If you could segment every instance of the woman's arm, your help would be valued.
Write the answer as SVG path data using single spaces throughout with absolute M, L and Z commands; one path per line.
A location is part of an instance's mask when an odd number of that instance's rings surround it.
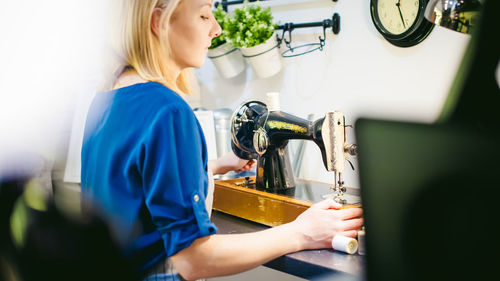
M 232 151 L 230 151 L 216 160 L 209 160 L 208 163 L 215 176 L 217 174 L 224 174 L 231 171 L 236 171 L 237 173 L 242 172 L 246 170 L 251 170 L 255 166 L 256 162 L 252 160 L 246 160 L 238 158 Z
M 314 205 L 303 213 L 293 222 L 258 232 L 242 234 L 212 235 L 198 239 L 189 247 L 172 256 L 172 260 L 176 269 L 183 278 L 189 280 L 234 274 L 251 269 L 285 254 L 307 249 L 331 248 L 331 241 L 335 235 L 341 235 L 355 237 L 358 229 L 362 226 L 363 222 L 361 208 L 339 210 L 341 206 L 330 200 L 326 200 Z

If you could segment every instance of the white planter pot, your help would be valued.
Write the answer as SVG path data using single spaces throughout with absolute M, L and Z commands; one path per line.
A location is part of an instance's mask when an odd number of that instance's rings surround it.
M 241 51 L 247 62 L 252 68 L 260 78 L 266 78 L 274 75 L 278 73 L 281 69 L 281 58 L 279 52 L 278 52 L 276 36 L 273 34 L 267 41 L 259 45 L 253 47 L 247 48 L 241 48 Z
M 225 43 L 213 49 L 209 49 L 207 56 L 211 59 L 219 73 L 225 78 L 230 78 L 235 76 L 242 72 L 245 68 L 245 62 L 239 49 L 236 48 L 229 43 Z

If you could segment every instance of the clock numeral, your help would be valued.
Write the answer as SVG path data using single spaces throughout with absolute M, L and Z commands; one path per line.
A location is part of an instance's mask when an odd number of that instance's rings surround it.
M 417 7 L 419 6 L 419 1 L 415 1 L 414 3 L 416 8 Z

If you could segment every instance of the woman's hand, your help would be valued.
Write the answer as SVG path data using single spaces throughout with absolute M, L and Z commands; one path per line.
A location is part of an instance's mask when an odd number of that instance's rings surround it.
M 248 160 L 242 159 L 238 157 L 231 151 L 217 159 L 209 161 L 212 170 L 214 174 L 224 174 L 230 171 L 234 171 L 238 173 L 249 170 L 253 169 L 256 164 L 255 160 Z
M 313 205 L 294 220 L 290 224 L 300 233 L 299 242 L 301 249 L 308 249 L 331 248 L 331 242 L 334 236 L 339 235 L 356 238 L 357 234 L 357 230 L 361 229 L 364 222 L 362 216 L 362 208 L 357 208 L 341 209 L 341 205 L 330 199 L 328 199 Z

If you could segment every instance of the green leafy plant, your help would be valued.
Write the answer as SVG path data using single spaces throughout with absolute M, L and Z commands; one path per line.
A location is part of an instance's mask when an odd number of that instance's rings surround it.
M 270 8 L 263 9 L 260 5 L 248 5 L 245 3 L 242 7 L 235 9 L 234 14 L 226 23 L 224 31 L 227 39 L 233 46 L 241 48 L 249 48 L 263 43 L 273 35 L 275 31 L 275 26 L 273 22 L 273 19 Z
M 221 27 L 222 29 L 222 33 L 218 36 L 213 38 L 211 42 L 211 47 L 210 45 L 209 50 L 217 47 L 225 43 L 226 43 L 226 37 L 225 26 L 226 26 L 229 19 L 229 17 L 227 13 L 222 9 L 222 5 L 219 4 L 215 10 L 214 9 L 213 14 L 215 18 Z

